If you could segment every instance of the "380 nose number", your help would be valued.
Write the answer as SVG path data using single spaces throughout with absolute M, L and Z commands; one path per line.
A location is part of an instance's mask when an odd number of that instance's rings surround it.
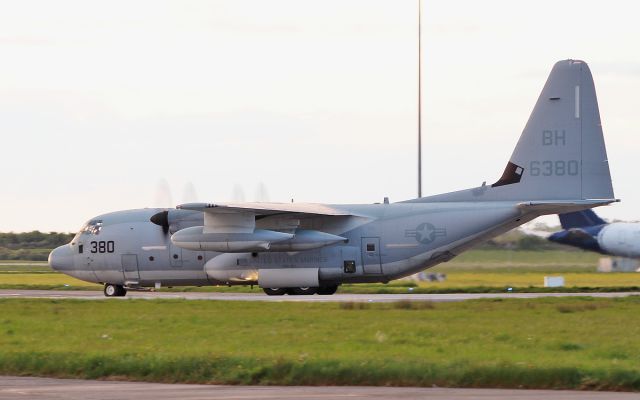
M 114 241 L 91 241 L 90 244 L 91 247 L 90 252 L 93 253 L 113 253 L 114 251 L 115 246 Z

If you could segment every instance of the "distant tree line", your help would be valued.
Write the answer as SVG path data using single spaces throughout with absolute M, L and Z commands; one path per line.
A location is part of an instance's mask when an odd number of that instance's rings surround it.
M 37 248 L 53 248 L 70 242 L 74 235 L 73 233 L 61 233 L 55 232 L 45 233 L 38 231 L 31 231 L 33 232 L 17 233 L 0 233 L 0 247 L 12 249 Z
M 61 233 L 55 232 L 45 233 L 38 231 L 21 233 L 0 233 L 0 260 L 23 260 L 46 261 L 49 253 L 53 248 L 70 242 L 74 235 L 73 233 Z

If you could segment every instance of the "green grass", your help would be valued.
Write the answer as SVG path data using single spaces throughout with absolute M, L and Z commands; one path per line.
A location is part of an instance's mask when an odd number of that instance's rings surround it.
M 54 288 L 63 287 L 66 285 L 76 288 L 85 288 L 98 289 L 102 286 L 93 283 L 82 281 L 67 275 L 60 273 L 50 271 L 47 273 L 0 273 L 0 288 L 17 288 L 17 286 L 24 286 L 24 288 L 35 287 L 47 288 L 48 287 Z
M 498 272 L 480 271 L 476 272 L 466 271 L 454 271 L 447 273 L 447 280 L 443 282 L 420 282 L 418 286 L 428 288 L 436 288 L 445 286 L 453 288 L 458 287 L 480 286 L 503 287 L 516 287 L 543 286 L 544 282 L 544 277 L 551 275 L 565 277 L 565 286 L 592 287 L 621 286 L 640 286 L 640 274 L 636 273 L 608 273 L 586 272 L 564 272 L 549 274 L 550 273 L 528 272 Z
M 338 385 L 396 385 L 621 390 L 640 390 L 640 297 L 621 299 L 559 299 L 470 301 L 457 303 L 277 303 L 156 300 L 101 301 L 0 299 L 0 374 L 231 384 Z
M 47 263 L 38 262 L 32 261 L 18 261 L 2 260 L 0 263 L 0 274 L 9 273 L 50 273 L 53 271 L 49 267 Z
M 480 250 L 470 250 L 446 263 L 438 265 L 431 270 L 438 272 L 457 271 L 466 269 L 471 270 L 492 270 L 502 272 L 520 272 L 524 271 L 535 272 L 557 272 L 561 271 L 586 272 L 594 272 L 598 263 L 598 259 L 603 256 L 594 252 L 553 250 L 539 251 Z

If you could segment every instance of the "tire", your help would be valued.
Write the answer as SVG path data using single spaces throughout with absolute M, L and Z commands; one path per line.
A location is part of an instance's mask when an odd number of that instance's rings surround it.
M 338 288 L 338 285 L 332 285 L 330 286 L 322 286 L 318 288 L 317 293 L 319 295 L 331 295 L 335 294 Z
M 316 293 L 318 288 L 314 287 L 303 287 L 299 288 L 287 288 L 287 294 L 292 295 L 312 295 Z
M 117 285 L 118 289 L 118 293 L 117 296 L 120 297 L 124 297 L 126 295 L 127 291 L 123 286 Z
M 104 291 L 104 295 L 107 297 L 120 297 L 125 296 L 127 291 L 126 290 L 123 286 L 119 285 L 111 284 L 105 284 Z
M 280 296 L 285 294 L 286 293 L 286 289 L 284 288 L 263 288 L 264 293 L 270 296 Z
M 117 285 L 107 284 L 105 284 L 104 289 L 104 295 L 107 297 L 113 297 L 117 296 L 118 292 L 118 290 Z

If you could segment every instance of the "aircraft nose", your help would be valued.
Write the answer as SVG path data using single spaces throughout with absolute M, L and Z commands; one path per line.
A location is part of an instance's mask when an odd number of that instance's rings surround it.
M 73 253 L 71 247 L 68 245 L 64 245 L 56 248 L 49 254 L 48 263 L 51 268 L 56 271 L 72 269 L 73 267 Z

